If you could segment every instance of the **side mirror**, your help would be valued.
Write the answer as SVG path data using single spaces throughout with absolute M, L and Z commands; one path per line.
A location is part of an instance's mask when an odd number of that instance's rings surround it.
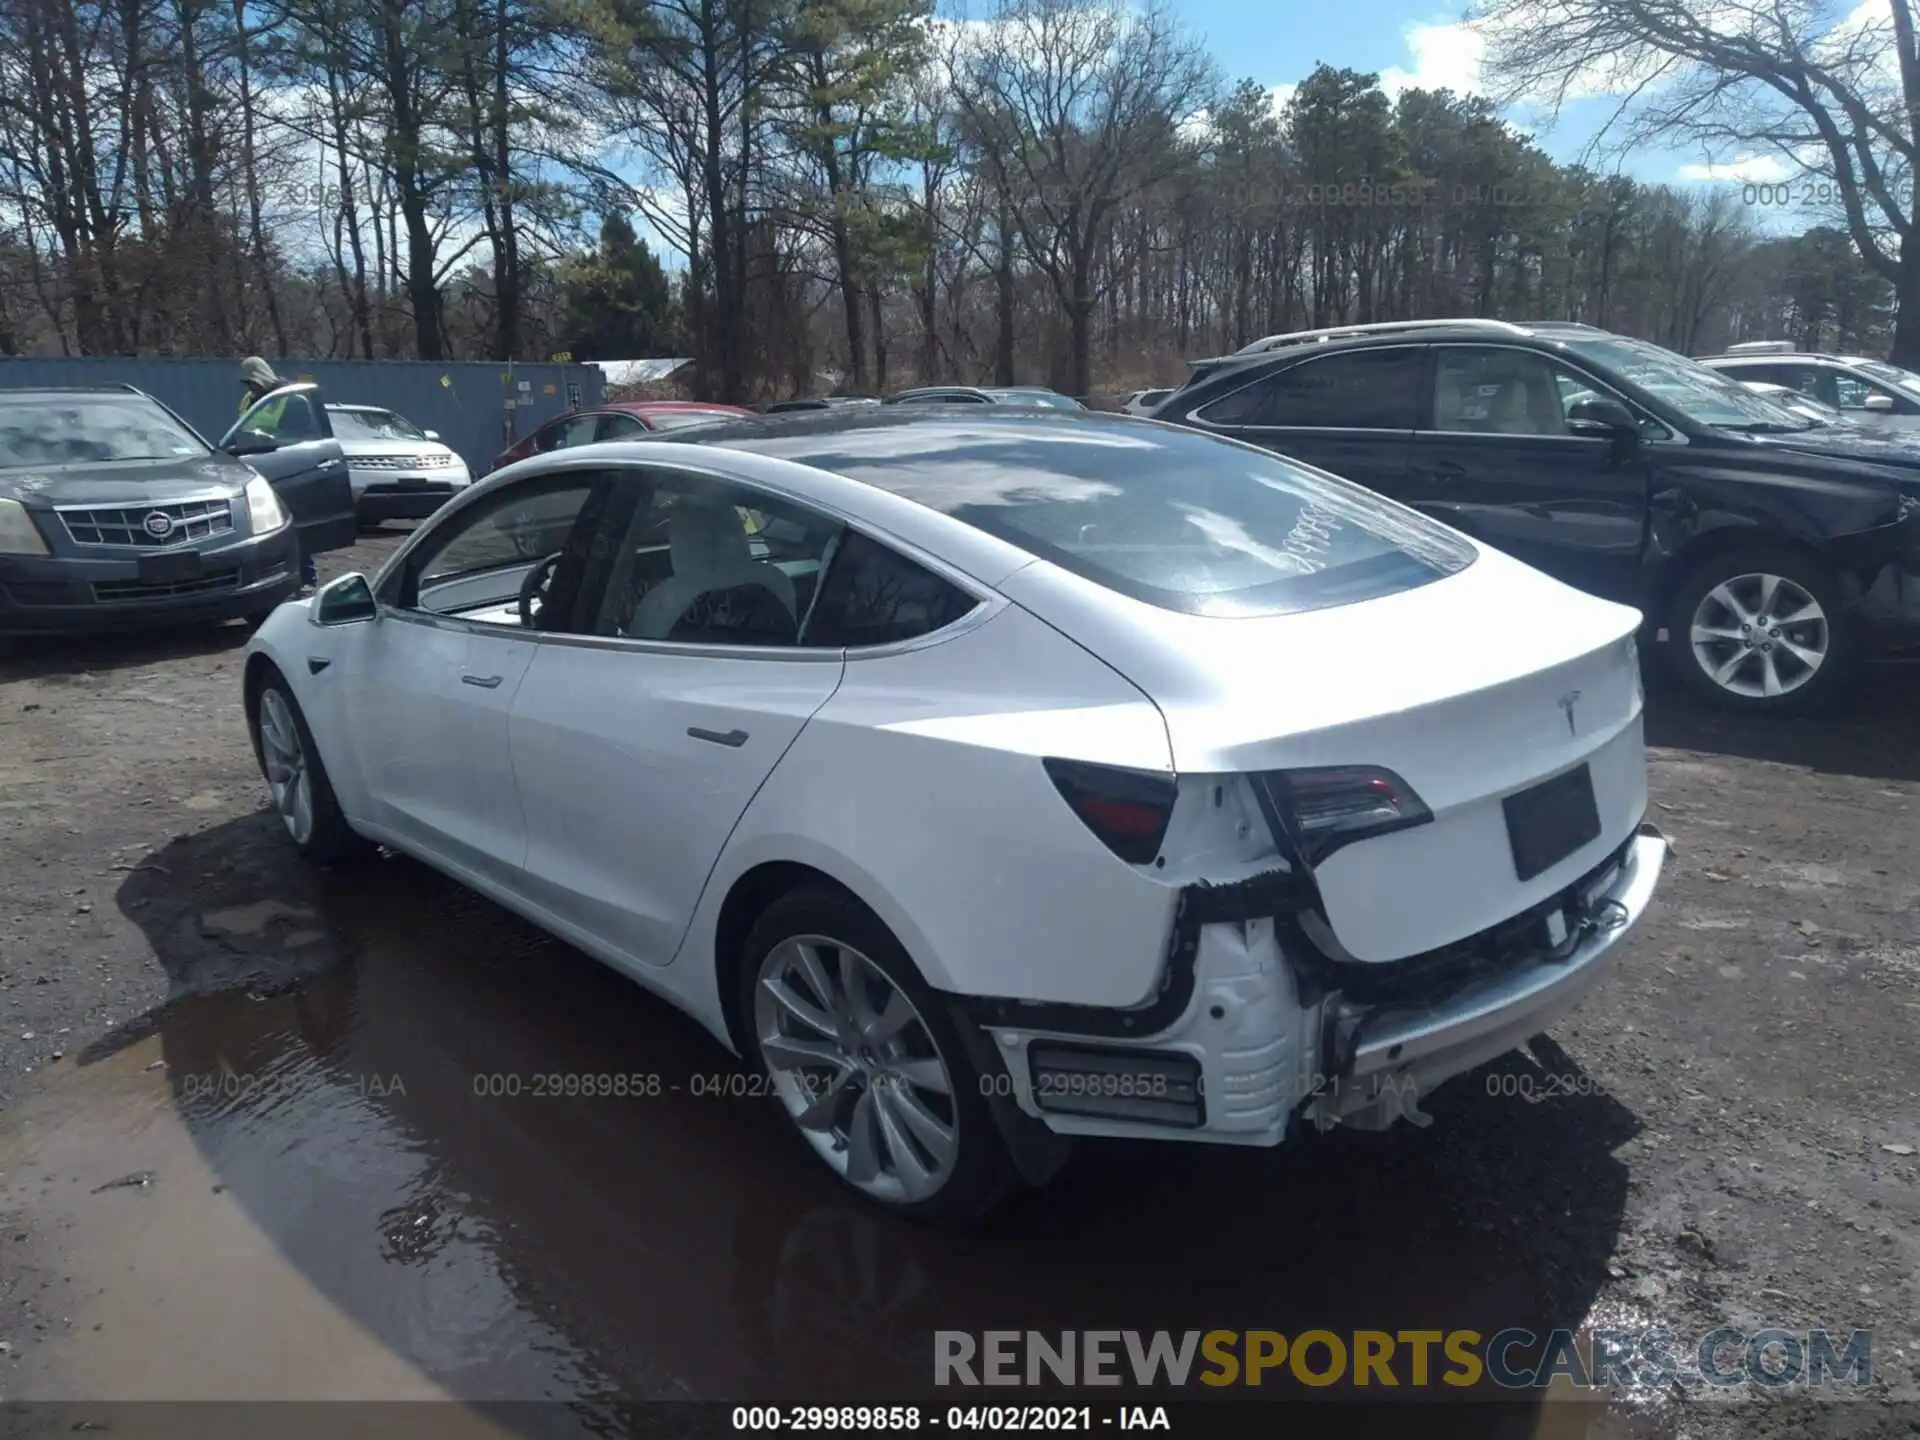
M 1588 396 L 1574 402 L 1567 411 L 1568 428 L 1575 434 L 1602 437 L 1621 435 L 1637 435 L 1638 429 L 1635 419 L 1625 405 L 1609 397 Z
M 1879 413 L 1892 413 L 1896 408 L 1895 402 L 1892 396 L 1881 393 L 1869 393 L 1863 403 L 1863 408 L 1868 411 Z
M 238 457 L 270 453 L 278 449 L 278 440 L 256 431 L 241 431 L 230 437 L 224 448 L 231 455 Z
M 436 430 L 428 429 L 422 432 L 426 440 L 438 442 L 441 438 L 440 433 Z
M 360 573 L 349 573 L 333 580 L 318 589 L 310 605 L 309 618 L 311 623 L 320 626 L 335 626 L 368 621 L 377 617 L 378 609 L 369 581 Z

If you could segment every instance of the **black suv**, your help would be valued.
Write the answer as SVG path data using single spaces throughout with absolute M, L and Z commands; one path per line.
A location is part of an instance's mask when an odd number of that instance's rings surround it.
M 1270 337 L 1236 355 L 1205 362 L 1152 416 L 1250 442 L 1350 479 L 1434 516 L 1575 586 L 1640 608 L 1651 632 L 1665 631 L 1678 670 L 1695 690 L 1733 707 L 1779 713 L 1813 708 L 1842 688 L 1864 654 L 1920 647 L 1920 445 L 1817 425 L 1688 358 L 1647 343 L 1576 324 L 1458 320 L 1379 325 Z
M 227 454 L 215 449 L 172 410 L 131 386 L 86 389 L 0 389 L 0 635 L 108 629 L 262 616 L 298 589 L 299 555 L 352 544 L 357 534 L 350 480 L 338 443 L 321 434 L 239 435 Z M 289 386 L 284 413 L 321 411 L 313 386 Z

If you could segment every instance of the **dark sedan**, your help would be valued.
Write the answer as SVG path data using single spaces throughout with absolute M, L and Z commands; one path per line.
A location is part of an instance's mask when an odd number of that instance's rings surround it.
M 153 398 L 129 389 L 0 391 L 0 633 L 45 633 L 260 617 L 297 591 L 300 538 L 293 511 L 301 507 L 249 464 L 211 448 L 192 428 Z M 347 487 L 343 466 L 337 486 Z

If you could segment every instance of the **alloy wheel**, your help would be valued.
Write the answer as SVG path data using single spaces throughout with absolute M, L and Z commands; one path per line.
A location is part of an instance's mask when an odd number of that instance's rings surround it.
M 959 1144 L 953 1074 L 914 1002 L 883 970 L 856 948 L 824 936 L 800 935 L 779 942 L 762 961 L 754 991 L 754 1027 L 773 1088 L 807 1141 L 838 1174 L 872 1197 L 897 1204 L 923 1201 L 939 1192 L 953 1172 Z
M 258 720 L 263 766 L 277 810 L 295 844 L 305 845 L 312 837 L 314 822 L 312 779 L 297 725 L 287 702 L 277 689 L 267 688 L 261 695 Z
M 1690 641 L 1696 662 L 1713 683 L 1733 694 L 1752 699 L 1769 699 L 1789 694 L 1810 682 L 1828 660 L 1832 639 L 1827 615 L 1808 589 L 1786 577 L 1767 572 L 1737 575 L 1713 587 L 1701 599 L 1691 620 Z

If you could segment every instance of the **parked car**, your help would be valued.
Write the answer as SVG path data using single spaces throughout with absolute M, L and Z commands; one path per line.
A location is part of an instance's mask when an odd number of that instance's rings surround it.
M 1638 607 L 1667 636 L 1678 673 L 1700 694 L 1732 707 L 1767 713 L 1811 709 L 1841 692 L 1863 655 L 1920 643 L 1920 451 L 1881 437 L 1816 426 L 1718 372 L 1659 347 L 1581 325 L 1428 321 L 1312 332 L 1249 356 L 1202 362 L 1193 381 L 1158 410 L 1155 417 L 1259 444 L 1391 496 L 1594 594 Z
M 1047 416 L 1008 406 L 960 415 L 912 408 L 753 419 L 537 458 L 485 480 L 423 524 L 372 579 L 352 574 L 273 616 L 248 647 L 243 701 L 264 773 L 291 841 L 313 861 L 339 863 L 374 841 L 419 857 L 670 998 L 755 1067 L 808 1149 L 859 1192 L 895 1209 L 948 1220 L 977 1216 L 1019 1179 L 1044 1183 L 1076 1137 L 1115 1136 L 1274 1146 L 1299 1125 L 1425 1123 L 1418 1096 L 1535 1035 L 1595 983 L 1653 896 L 1667 847 L 1648 827 L 1635 611 L 1573 590 L 1363 488 L 1249 446 L 1117 415 Z
M 472 481 L 466 463 L 431 430 L 423 430 L 388 408 L 367 405 L 327 404 L 328 420 L 347 460 L 358 518 L 363 525 L 376 526 L 388 519 L 423 519 Z
M 995 404 L 1083 411 L 1088 408 L 1076 399 L 1042 387 L 927 386 L 900 391 L 885 398 L 887 404 Z
M 1799 352 L 1790 342 L 1750 342 L 1719 355 L 1702 357 L 1700 363 L 1739 380 L 1771 383 L 1807 395 L 1866 425 L 1887 430 L 1920 430 L 1920 375 L 1871 358 Z
M 495 457 L 492 470 L 534 455 L 608 440 L 637 438 L 644 434 L 754 413 L 742 407 L 704 402 L 680 401 L 607 402 L 597 407 L 570 412 L 548 422 Z
M 1176 392 L 1171 388 L 1161 388 L 1135 391 L 1124 397 L 1120 408 L 1127 413 L 1142 416 L 1150 415 L 1155 408 Z
M 298 589 L 299 540 L 289 515 L 297 505 L 311 517 L 337 507 L 351 539 L 352 513 L 344 463 L 320 446 L 295 468 L 276 466 L 275 484 L 244 461 L 216 450 L 166 405 L 130 387 L 0 390 L 0 633 L 64 632 L 261 617 Z M 319 549 L 330 536 L 326 521 L 317 518 L 309 532 Z M 256 458 L 285 461 L 282 451 Z

